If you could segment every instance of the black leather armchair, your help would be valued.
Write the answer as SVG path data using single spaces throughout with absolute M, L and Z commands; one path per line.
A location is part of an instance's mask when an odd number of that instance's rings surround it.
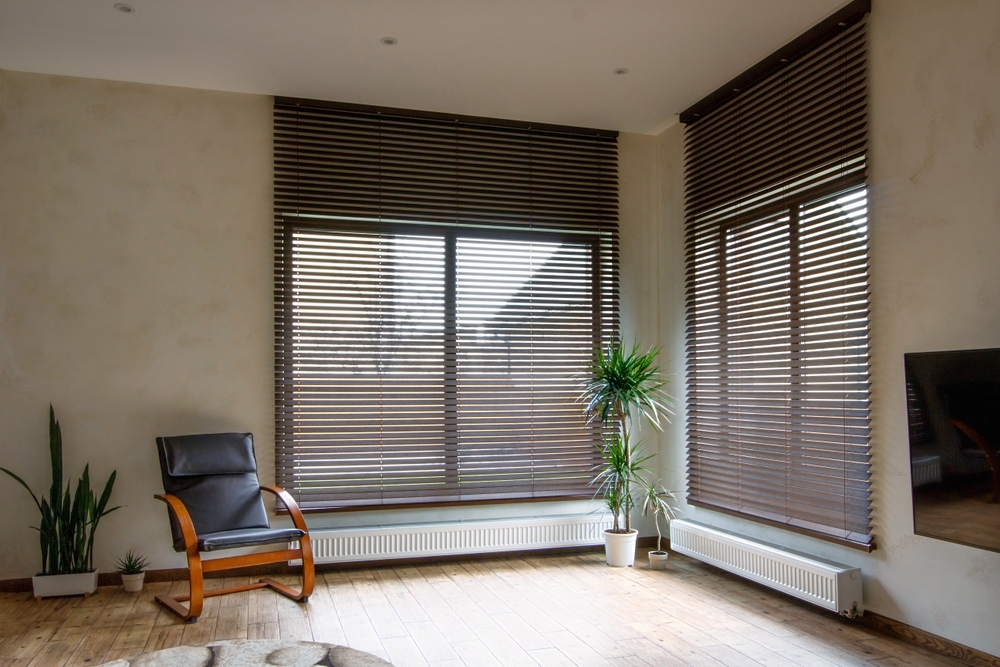
M 205 597 L 269 587 L 294 600 L 306 602 L 314 586 L 315 575 L 308 529 L 296 503 L 288 493 L 278 487 L 260 486 L 257 474 L 252 433 L 223 433 L 213 434 L 161 437 L 156 439 L 165 494 L 154 496 L 168 504 L 174 549 L 187 554 L 191 594 L 177 597 L 157 596 L 156 600 L 187 621 L 195 622 L 201 613 Z M 303 586 L 299 593 L 268 577 L 254 584 L 205 592 L 203 585 L 204 573 L 242 567 L 287 561 L 301 558 L 303 565 Z M 294 528 L 270 528 L 262 498 L 262 491 L 273 493 L 282 501 L 292 518 Z M 298 540 L 300 547 L 202 561 L 201 552 L 293 542 Z M 180 603 L 189 602 L 186 608 Z

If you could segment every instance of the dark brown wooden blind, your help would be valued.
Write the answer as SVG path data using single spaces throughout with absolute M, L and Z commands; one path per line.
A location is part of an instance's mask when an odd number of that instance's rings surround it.
M 868 250 L 866 191 L 866 21 L 863 15 L 842 24 L 822 41 L 686 125 L 688 468 L 688 499 L 691 504 L 745 516 L 870 549 Z
M 276 463 L 278 483 L 288 488 L 304 507 L 316 509 L 452 502 L 589 497 L 599 434 L 584 422 L 575 388 L 595 346 L 616 333 L 618 324 L 617 142 L 615 133 L 556 128 L 280 99 L 275 104 Z

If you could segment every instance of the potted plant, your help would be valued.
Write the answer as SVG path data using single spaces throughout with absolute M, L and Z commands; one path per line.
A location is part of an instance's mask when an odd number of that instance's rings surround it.
M 590 421 L 599 420 L 602 428 L 601 450 L 603 462 L 595 479 L 600 494 L 613 518 L 613 528 L 605 532 L 606 557 L 609 565 L 623 567 L 633 565 L 637 532 L 631 528 L 631 512 L 635 505 L 633 486 L 642 482 L 643 463 L 651 457 L 643 455 L 641 443 L 632 443 L 633 418 L 640 425 L 643 419 L 659 430 L 661 416 L 670 413 L 670 399 L 663 390 L 665 383 L 655 362 L 659 350 L 654 347 L 642 353 L 636 343 L 627 351 L 620 340 L 611 340 L 606 350 L 597 348 L 587 376 L 581 387 L 581 398 Z
M 89 465 L 85 467 L 74 493 L 69 482 L 63 491 L 63 466 L 61 429 L 50 404 L 49 441 L 52 481 L 48 498 L 39 499 L 22 478 L 4 467 L 0 469 L 22 485 L 31 495 L 40 513 L 39 534 L 43 569 L 32 579 L 35 598 L 79 594 L 87 596 L 97 589 L 97 572 L 93 565 L 94 535 L 100 519 L 119 507 L 107 508 L 116 476 L 116 471 L 112 472 L 98 500 L 90 486 Z
M 140 592 L 143 585 L 145 570 L 148 566 L 148 562 L 146 558 L 133 549 L 129 549 L 124 557 L 117 560 L 117 570 L 121 575 L 123 588 L 127 592 Z
M 661 549 L 662 535 L 659 523 L 659 516 L 664 516 L 667 520 L 668 526 L 670 520 L 676 517 L 676 510 L 669 502 L 676 499 L 673 494 L 662 487 L 659 481 L 655 483 L 650 483 L 644 479 L 640 478 L 643 489 L 642 515 L 645 516 L 652 511 L 657 532 L 656 550 L 649 552 L 648 556 L 651 569 L 658 570 L 666 569 L 669 554 Z

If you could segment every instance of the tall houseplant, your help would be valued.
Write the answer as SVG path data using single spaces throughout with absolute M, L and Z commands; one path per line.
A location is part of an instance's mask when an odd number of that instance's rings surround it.
M 659 348 L 641 351 L 637 343 L 627 350 L 621 340 L 613 339 L 605 349 L 597 348 L 587 376 L 581 387 L 581 398 L 590 421 L 598 420 L 602 428 L 601 450 L 603 461 L 595 480 L 598 490 L 613 518 L 613 528 L 605 533 L 608 564 L 619 566 L 632 565 L 637 532 L 631 528 L 631 511 L 636 505 L 633 486 L 644 482 L 641 473 L 646 470 L 643 463 L 652 457 L 644 455 L 641 443 L 633 441 L 633 427 L 646 420 L 657 430 L 661 429 L 660 420 L 670 413 L 671 402 L 664 390 L 666 382 L 655 363 Z
M 96 587 L 96 571 L 93 565 L 94 536 L 100 519 L 119 507 L 107 508 L 116 476 L 116 471 L 112 472 L 99 499 L 91 488 L 88 463 L 73 493 L 69 482 L 63 491 L 63 463 L 61 427 L 50 404 L 49 441 L 52 481 L 48 497 L 39 498 L 22 478 L 4 467 L 0 469 L 24 487 L 32 497 L 40 513 L 40 522 L 38 526 L 42 560 L 42 571 L 33 579 L 36 597 L 80 592 L 88 594 Z M 49 578 L 58 576 L 69 577 L 57 582 Z M 82 586 L 82 590 L 75 590 L 75 586 Z

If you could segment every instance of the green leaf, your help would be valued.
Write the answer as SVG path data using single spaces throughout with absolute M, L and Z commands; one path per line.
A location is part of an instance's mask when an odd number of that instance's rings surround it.
M 63 466 L 61 427 L 55 417 L 53 405 L 50 402 L 50 412 L 49 429 L 52 482 L 50 493 L 50 501 L 53 507 L 59 507 L 61 503 L 60 493 L 62 488 Z
M 41 505 L 38 498 L 23 479 L 8 469 L 0 467 L 0 471 L 2 471 L 11 477 L 24 487 L 29 493 L 41 512 Z
M 138 574 L 142 572 L 147 568 L 149 564 L 146 558 L 133 549 L 129 549 L 124 558 L 118 558 L 116 569 L 123 574 Z
M 107 513 L 104 509 L 109 501 L 116 478 L 116 470 L 113 470 L 106 484 L 96 508 L 96 515 L 99 517 Z

